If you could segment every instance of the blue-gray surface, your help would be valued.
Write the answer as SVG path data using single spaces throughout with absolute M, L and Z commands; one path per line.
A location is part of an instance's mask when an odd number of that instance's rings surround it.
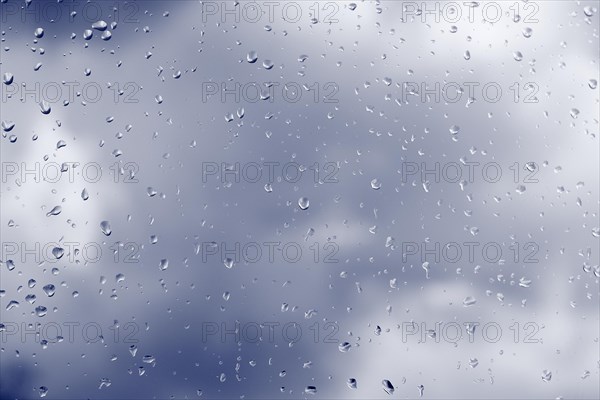
M 302 398 L 459 398 L 463 399 L 596 398 L 600 397 L 599 312 L 599 2 L 590 1 L 414 2 L 392 1 L 225 1 L 1 1 L 2 123 L 0 397 L 65 399 Z

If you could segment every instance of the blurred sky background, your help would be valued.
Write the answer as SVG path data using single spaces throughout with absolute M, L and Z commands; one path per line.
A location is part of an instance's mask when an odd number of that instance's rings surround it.
M 151 1 L 117 2 L 1 1 L 2 158 L 0 307 L 2 328 L 0 372 L 1 398 L 102 399 L 147 398 L 419 398 L 451 399 L 599 398 L 599 289 L 598 1 L 563 1 L 458 3 L 457 21 L 445 2 L 357 1 L 275 3 L 273 20 L 266 14 L 254 19 L 247 2 Z M 280 255 L 226 267 L 221 253 L 202 258 L 208 242 L 228 245 L 271 242 L 296 243 L 303 249 L 299 262 L 290 262 Z M 426 272 L 421 255 L 406 255 L 404 243 L 497 243 L 503 250 L 502 261 L 488 262 L 477 249 L 474 260 L 430 261 Z M 220 174 L 204 176 L 209 164 L 298 163 L 306 168 L 298 182 L 283 178 L 279 168 L 269 189 L 266 180 L 223 183 Z M 474 179 L 465 183 L 402 175 L 407 165 L 463 163 L 499 164 L 503 177 L 488 183 L 476 167 Z M 472 341 L 464 328 L 458 342 L 422 334 L 402 337 L 410 321 L 429 329 L 454 323 L 478 322 Z M 428 85 L 456 83 L 466 91 L 453 103 L 419 93 L 407 95 L 406 82 Z M 273 82 L 268 100 L 205 94 L 207 89 Z M 202 333 L 208 326 L 231 329 L 276 322 L 273 341 L 264 327 L 261 341 Z M 58 182 L 38 182 L 21 171 L 51 164 L 79 163 L 81 167 L 65 171 Z M 59 324 L 65 341 L 44 345 L 39 337 L 23 334 L 26 324 Z M 24 249 L 76 242 L 79 251 L 39 262 Z M 101 326 L 104 339 L 87 344 L 81 328 L 90 321 Z M 98 183 L 85 180 L 81 166 L 92 163 L 103 168 Z M 293 322 L 303 330 L 295 344 L 285 339 L 280 327 Z M 87 263 L 80 251 L 90 242 L 102 249 L 101 259 Z M 491 323 L 503 329 L 498 341 L 485 340 L 480 326 Z M 480 88 L 490 82 L 503 91 L 496 103 L 485 99 Z M 63 88 L 47 114 L 40 111 L 56 87 Z M 437 6 L 449 13 L 443 18 L 415 11 Z M 529 242 L 536 246 L 535 263 L 524 262 Z M 496 5 L 503 11 L 495 24 L 482 16 L 493 16 Z M 99 226 L 108 220 L 112 233 L 106 237 Z M 389 380 L 396 389 L 388 395 L 381 381 Z M 297 204 L 303 196 L 311 202 L 305 211 Z M 303 87 L 299 101 L 291 102 L 296 87 Z M 42 288 L 51 283 L 56 291 L 50 298 Z M 476 85 L 474 99 L 469 99 L 467 85 Z M 331 248 L 337 263 L 324 262 Z M 325 179 L 332 164 L 336 182 Z M 47 307 L 47 314 L 38 317 L 37 306 Z M 56 206 L 63 208 L 58 215 L 47 215 Z M 72 322 L 74 340 L 66 340 Z M 533 172 L 538 182 L 524 181 Z M 514 242 L 521 252 L 513 259 Z M 137 262 L 124 262 L 128 253 Z

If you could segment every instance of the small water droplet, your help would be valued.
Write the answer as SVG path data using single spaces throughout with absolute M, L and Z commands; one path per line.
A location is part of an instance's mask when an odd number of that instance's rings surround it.
M 348 352 L 351 348 L 351 344 L 348 342 L 343 342 L 338 345 L 339 352 Z
M 467 296 L 463 301 L 463 306 L 466 307 L 472 306 L 472 305 L 476 304 L 476 300 L 475 298 L 471 296 Z
M 43 100 L 39 103 L 40 110 L 42 113 L 42 114 L 46 115 L 50 113 L 51 111 L 51 107 L 48 102 L 47 102 Z
M 166 270 L 168 268 L 169 264 L 168 259 L 161 259 L 159 266 L 160 270 Z
M 95 30 L 103 31 L 107 29 L 108 25 L 105 21 L 101 20 L 98 21 L 93 23 L 92 25 L 92 29 L 97 29 Z
M 47 217 L 51 216 L 55 216 L 60 214 L 62 211 L 62 207 L 58 205 L 59 206 L 56 206 L 46 214 Z
M 38 317 L 42 317 L 46 315 L 47 313 L 47 308 L 43 306 L 38 306 L 35 308 L 35 312 Z
M 542 371 L 542 380 L 545 382 L 549 382 L 552 378 L 552 372 L 546 369 Z
M 111 227 L 109 221 L 105 221 L 107 220 L 100 222 L 100 228 L 103 234 L 107 236 L 110 236 L 112 232 Z
M 517 61 L 522 61 L 523 57 L 523 55 L 520 51 L 517 51 L 513 52 L 513 58 Z
M 298 199 L 298 204 L 300 208 L 300 209 L 305 210 L 309 208 L 310 202 L 308 198 L 306 197 L 302 197 Z
M 389 380 L 386 379 L 382 381 L 383 390 L 389 395 L 391 395 L 393 394 L 395 389 L 393 385 Z
M 48 284 L 43 287 L 43 290 L 48 297 L 53 297 L 55 293 L 56 289 L 54 285 L 52 284 Z
M 248 63 L 254 63 L 257 61 L 258 57 L 258 55 L 256 51 L 249 51 L 246 58 Z

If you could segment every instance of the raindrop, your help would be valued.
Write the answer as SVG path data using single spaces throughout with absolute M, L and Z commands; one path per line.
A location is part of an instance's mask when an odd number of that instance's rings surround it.
M 578 116 L 580 112 L 578 109 L 575 108 L 571 109 L 570 114 L 570 115 L 573 119 L 577 119 Z
M 96 29 L 97 30 L 102 31 L 106 30 L 108 26 L 106 22 L 102 20 L 100 20 L 92 24 L 92 29 Z
M 267 59 L 268 60 L 264 60 L 262 65 L 264 66 L 262 67 L 268 70 L 269 70 L 273 68 L 274 64 L 272 61 Z
M 1 126 L 3 130 L 3 131 L 8 132 L 12 130 L 14 128 L 15 124 L 13 121 L 2 121 Z
M 48 297 L 53 297 L 55 293 L 56 288 L 55 287 L 53 284 L 48 284 L 43 287 L 43 290 Z
M 43 306 L 37 306 L 35 309 L 35 313 L 38 317 L 42 317 L 46 315 L 47 313 L 47 308 Z
M 55 216 L 60 214 L 62 210 L 62 207 L 60 206 L 55 206 L 53 209 L 46 214 L 47 217 L 51 216 Z
M 468 307 L 473 305 L 476 304 L 476 299 L 470 295 L 463 300 L 463 306 Z
M 52 251 L 53 256 L 58 260 L 59 259 L 64 256 L 64 249 L 60 247 L 54 247 Z
M 314 386 L 307 386 L 305 389 L 305 393 L 313 395 L 317 393 L 317 388 Z
M 347 352 L 350 350 L 351 346 L 352 345 L 348 342 L 343 342 L 338 345 L 338 347 L 340 352 Z
M 309 208 L 310 202 L 308 198 L 306 197 L 302 197 L 298 199 L 298 204 L 300 208 L 300 209 L 305 210 Z
M 12 73 L 7 72 L 3 74 L 3 80 L 4 84 L 9 85 L 13 83 L 14 77 Z
M 552 378 L 552 372 L 546 369 L 542 371 L 542 380 L 545 382 L 549 382 Z
M 34 36 L 37 38 L 42 38 L 44 34 L 44 32 L 43 28 L 39 27 L 37 28 L 36 28 L 34 32 Z
M 257 52 L 255 51 L 250 51 L 247 55 L 247 57 L 246 58 L 248 63 L 254 63 L 257 61 L 258 57 Z
M 390 381 L 386 379 L 382 381 L 383 390 L 389 395 L 392 395 L 394 392 L 394 387 Z
M 51 108 L 48 102 L 47 102 L 43 100 L 39 103 L 40 111 L 43 112 L 41 113 L 46 115 L 49 114 L 51 112 Z
M 107 236 L 110 236 L 112 232 L 109 222 L 105 220 L 100 223 L 100 228 L 103 234 Z
M 167 269 L 169 264 L 168 259 L 161 259 L 159 266 L 160 270 L 164 270 L 163 271 Z
M 520 51 L 517 51 L 513 52 L 513 58 L 517 61 L 522 61 L 523 57 L 523 55 Z

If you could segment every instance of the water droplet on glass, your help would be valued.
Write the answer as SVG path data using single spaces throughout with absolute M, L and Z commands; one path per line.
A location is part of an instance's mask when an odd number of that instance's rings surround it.
M 468 307 L 473 305 L 476 304 L 476 299 L 470 295 L 463 300 L 463 306 Z
M 103 234 L 107 236 L 110 236 L 112 232 L 111 227 L 109 222 L 105 220 L 100 223 L 100 228 Z
M 13 121 L 2 121 L 1 126 L 3 130 L 3 131 L 8 132 L 12 130 L 14 128 L 15 124 Z
M 36 28 L 34 32 L 34 36 L 37 38 L 42 38 L 44 34 L 44 32 L 43 28 L 39 27 L 37 28 Z
M 347 352 L 350 350 L 351 346 L 352 345 L 348 342 L 343 342 L 338 345 L 338 347 L 340 352 Z
M 35 309 L 35 313 L 38 317 L 42 317 L 46 315 L 47 313 L 47 308 L 43 306 L 37 306 Z
M 257 61 L 258 57 L 257 52 L 255 51 L 250 51 L 247 55 L 247 57 L 246 58 L 248 63 L 254 63 Z
M 393 394 L 395 389 L 391 382 L 388 380 L 383 380 L 382 383 L 383 389 L 388 395 L 392 395 Z
M 522 61 L 523 57 L 523 54 L 519 51 L 515 51 L 513 54 L 513 58 L 517 61 Z
M 51 112 L 51 108 L 48 102 L 47 102 L 43 100 L 39 103 L 40 111 L 43 112 L 41 113 L 46 115 L 49 114 Z
M 58 260 L 59 259 L 64 255 L 64 249 L 60 247 L 54 247 L 52 251 L 53 256 Z
M 56 288 L 55 287 L 53 284 L 48 284 L 43 287 L 43 290 L 48 297 L 50 297 L 54 296 Z
M 56 206 L 46 214 L 47 217 L 51 216 L 55 216 L 60 214 L 62 211 L 62 207 L 60 206 Z
M 161 259 L 159 265 L 160 270 L 164 270 L 163 271 L 167 269 L 169 264 L 168 259 Z
M 307 386 L 304 391 L 306 394 L 310 394 L 313 395 L 317 393 L 317 388 L 314 386 Z
M 268 60 L 264 60 L 262 65 L 264 66 L 262 67 L 268 70 L 269 70 L 273 68 L 274 64 L 272 61 L 267 59 Z
M 577 119 L 578 116 L 580 112 L 578 109 L 574 108 L 570 110 L 570 115 L 573 119 Z
M 310 202 L 308 198 L 306 197 L 302 197 L 298 199 L 298 204 L 300 208 L 300 209 L 305 210 L 309 208 Z
M 353 378 L 349 378 L 347 381 L 347 386 L 352 389 L 357 389 L 357 380 Z
M 373 179 L 371 182 L 371 188 L 375 190 L 379 190 L 381 187 L 381 182 L 377 179 Z
M 9 85 L 13 83 L 14 77 L 12 73 L 7 72 L 3 74 L 3 83 L 7 85 Z
M 107 29 L 108 25 L 105 21 L 101 20 L 98 21 L 92 24 L 92 29 L 97 29 L 95 30 L 103 31 Z
M 542 380 L 545 382 L 549 382 L 552 378 L 552 372 L 546 369 L 542 371 Z

